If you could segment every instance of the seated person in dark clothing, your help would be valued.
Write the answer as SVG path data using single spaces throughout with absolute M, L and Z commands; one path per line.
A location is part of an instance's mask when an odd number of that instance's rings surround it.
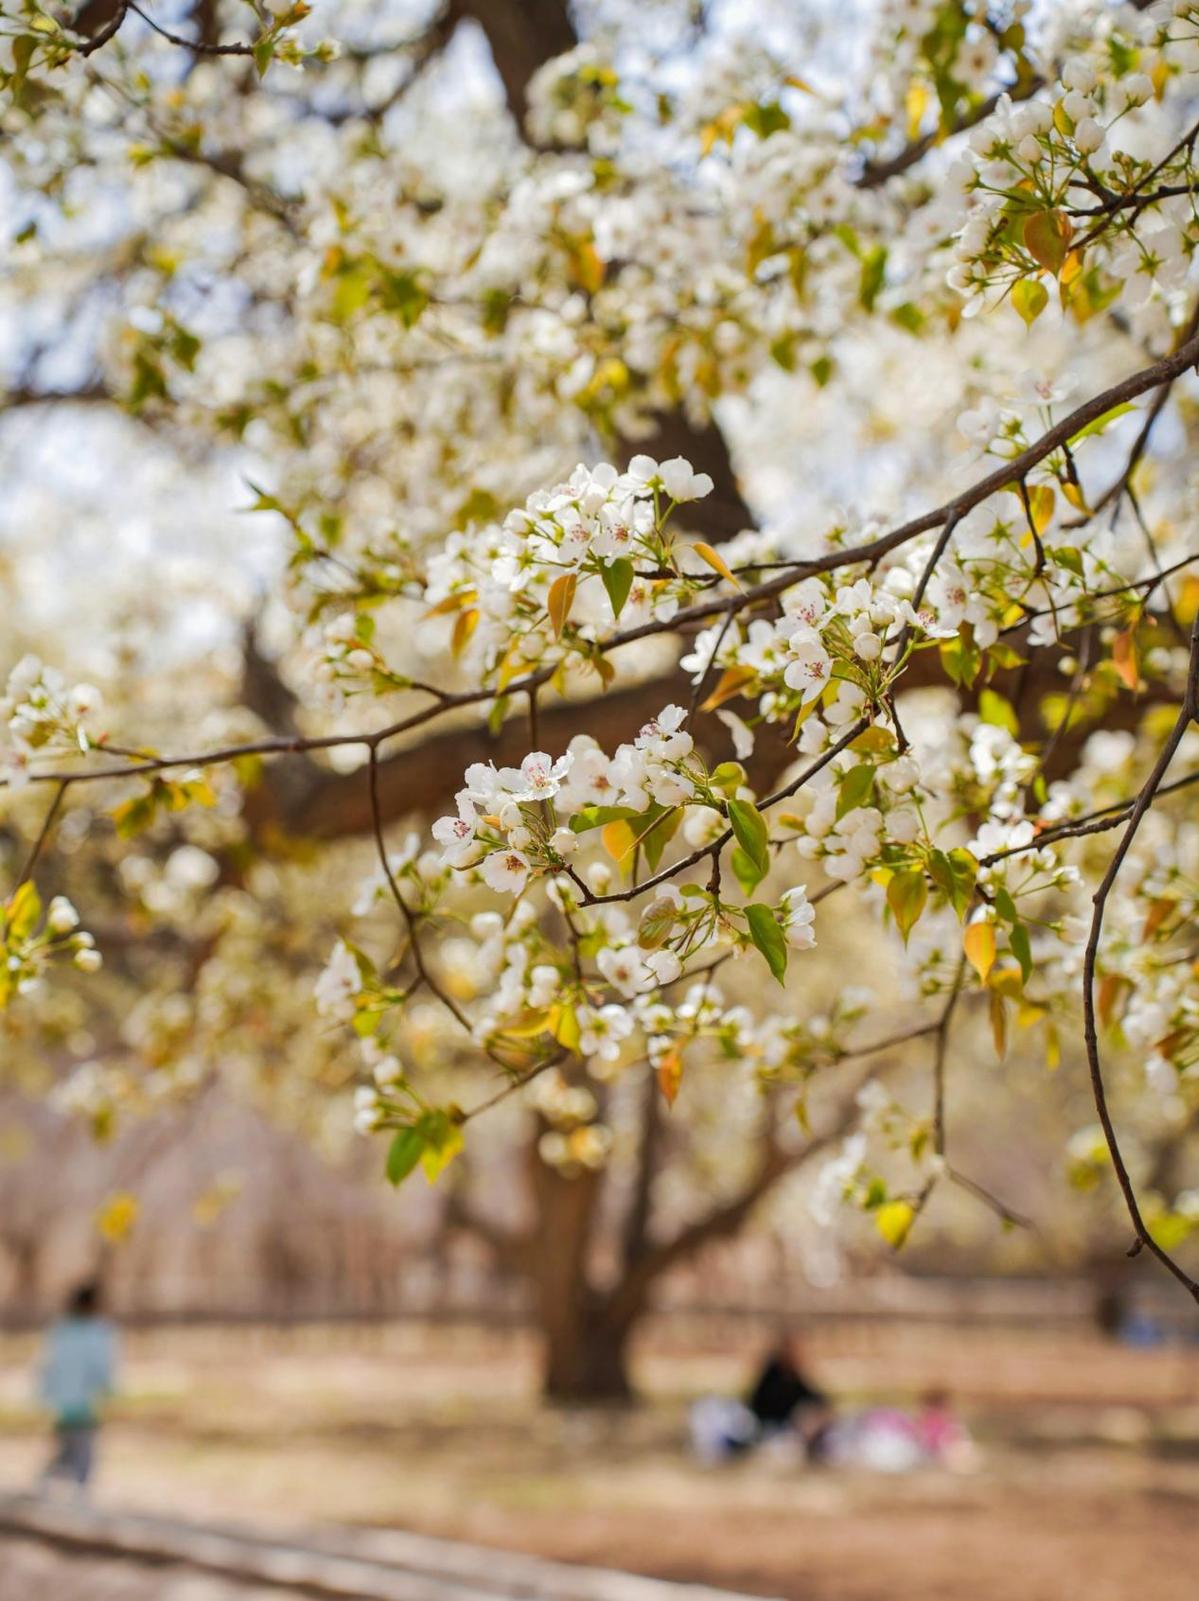
M 700 1460 L 712 1464 L 732 1459 L 773 1441 L 785 1446 L 789 1440 L 802 1445 L 809 1461 L 824 1461 L 835 1415 L 827 1398 L 804 1374 L 798 1342 L 789 1334 L 784 1332 L 772 1347 L 745 1402 L 723 1397 L 703 1397 L 694 1404 L 690 1418 L 692 1447 Z
M 748 1410 L 754 1415 L 762 1434 L 769 1434 L 791 1426 L 800 1434 L 811 1456 L 820 1456 L 820 1442 L 828 1427 L 832 1415 L 828 1397 L 806 1378 L 802 1369 L 802 1355 L 797 1339 L 786 1333 L 778 1341 L 768 1357 L 747 1399 Z

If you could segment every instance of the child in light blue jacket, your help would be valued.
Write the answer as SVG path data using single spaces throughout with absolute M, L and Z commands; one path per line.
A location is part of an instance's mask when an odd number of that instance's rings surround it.
M 44 1474 L 45 1480 L 65 1479 L 84 1489 L 91 1475 L 101 1400 L 113 1391 L 116 1362 L 116 1336 L 114 1328 L 101 1314 L 100 1292 L 97 1283 L 89 1282 L 78 1287 L 72 1295 L 65 1315 L 54 1323 L 47 1336 L 39 1378 L 39 1394 L 54 1415 L 57 1449 Z

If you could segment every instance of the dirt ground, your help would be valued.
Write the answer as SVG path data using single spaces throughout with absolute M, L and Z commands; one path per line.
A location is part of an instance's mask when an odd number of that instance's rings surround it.
M 847 1407 L 878 1399 L 911 1400 L 929 1383 L 949 1383 L 981 1446 L 978 1469 L 963 1476 L 930 1471 L 895 1478 L 753 1461 L 713 1470 L 691 1463 L 683 1447 L 687 1404 L 699 1393 L 740 1389 L 748 1356 L 719 1349 L 660 1345 L 642 1352 L 637 1373 L 646 1403 L 628 1415 L 551 1411 L 535 1405 L 535 1354 L 523 1339 L 430 1329 L 166 1330 L 129 1337 L 122 1400 L 104 1435 L 97 1501 L 188 1516 L 238 1520 L 287 1532 L 335 1522 L 392 1526 L 805 1601 L 1123 1601 L 1142 1592 L 1160 1601 L 1196 1601 L 1196 1524 L 1199 1511 L 1199 1351 L 1117 1351 L 1076 1333 L 869 1326 L 822 1327 L 808 1338 L 812 1368 Z M 27 1405 L 30 1343 L 0 1342 L 0 1493 L 29 1483 L 45 1450 L 38 1421 Z M 175 1593 L 97 1569 L 94 1588 L 15 1580 L 48 1556 L 18 1543 L 0 1551 L 0 1601 L 45 1594 L 136 1601 Z
M 80 1554 L 66 1554 L 34 1540 L 0 1538 L 0 1601 L 282 1601 L 279 1588 L 241 1585 L 234 1581 L 171 1564 L 159 1565 L 138 1564 Z

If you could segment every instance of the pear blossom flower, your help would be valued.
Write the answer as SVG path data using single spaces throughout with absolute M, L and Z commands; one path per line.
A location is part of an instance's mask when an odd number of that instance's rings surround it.
M 650 972 L 633 947 L 616 948 L 608 946 L 597 954 L 596 963 L 601 974 L 614 988 L 627 997 L 632 997 L 647 986 Z
M 53 933 L 61 935 L 71 932 L 78 927 L 80 919 L 77 910 L 67 897 L 59 895 L 52 899 L 47 910 L 46 920 L 47 926 Z
M 362 978 L 357 961 L 344 940 L 338 940 L 325 967 L 317 980 L 314 991 L 317 1011 L 320 1015 L 330 1017 L 338 1021 L 348 1021 L 354 1014 L 354 998 L 362 989 Z
M 829 681 L 831 672 L 831 659 L 820 638 L 813 630 L 804 629 L 792 636 L 789 645 L 790 659 L 784 673 L 784 683 L 790 688 L 798 691 L 804 704 L 821 694 Z
M 530 869 L 528 857 L 519 850 L 508 848 L 495 851 L 485 857 L 481 867 L 482 876 L 488 886 L 499 893 L 518 894 L 522 892 L 528 880 Z

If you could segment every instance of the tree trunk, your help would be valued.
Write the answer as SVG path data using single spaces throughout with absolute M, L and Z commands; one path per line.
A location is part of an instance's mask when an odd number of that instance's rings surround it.
M 557 1402 L 594 1405 L 628 1405 L 633 1399 L 628 1373 L 627 1352 L 630 1329 L 615 1327 L 605 1318 L 602 1305 L 581 1308 L 581 1315 L 573 1319 L 559 1319 L 545 1331 L 545 1354 L 543 1376 L 543 1393 L 547 1399 Z
M 621 1403 L 632 1399 L 625 1362 L 628 1328 L 614 1325 L 605 1314 L 605 1299 L 596 1293 L 589 1280 L 590 1253 L 604 1182 L 603 1171 L 587 1170 L 566 1173 L 541 1161 L 536 1136 L 530 1146 L 528 1159 L 536 1222 L 526 1261 L 533 1282 L 535 1311 L 543 1342 L 543 1392 L 548 1400 L 578 1403 Z M 538 1135 L 548 1126 L 539 1121 Z

